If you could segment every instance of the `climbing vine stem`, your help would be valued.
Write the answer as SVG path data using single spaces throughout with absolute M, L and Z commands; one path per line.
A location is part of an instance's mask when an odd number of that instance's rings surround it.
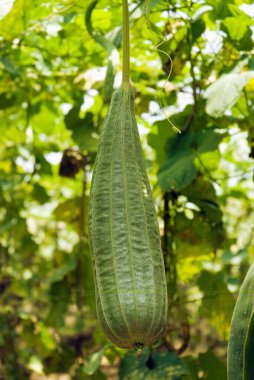
M 128 0 L 123 0 L 123 63 L 122 70 L 123 80 L 122 78 L 123 83 L 129 81 L 130 69 L 130 48 L 129 27 L 129 13 Z

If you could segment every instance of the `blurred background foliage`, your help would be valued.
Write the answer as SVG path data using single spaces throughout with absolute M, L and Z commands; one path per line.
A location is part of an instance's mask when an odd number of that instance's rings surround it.
M 253 45 L 254 7 L 251 0 L 151 0 L 149 18 L 144 0 L 130 0 L 131 20 L 131 71 L 136 93 L 136 112 L 149 176 L 157 207 L 169 290 L 169 314 L 167 330 L 154 347 L 146 350 L 142 358 L 137 360 L 134 353 L 118 349 L 109 343 L 98 326 L 96 318 L 92 270 L 87 235 L 87 209 L 90 183 L 101 125 L 106 114 L 112 89 L 119 85 L 121 78 L 121 1 L 58 0 L 0 0 L 0 9 L 0 313 L 0 380 L 85 379 L 121 379 L 226 380 L 226 349 L 231 317 L 238 289 L 253 258 L 254 187 L 253 183 L 254 161 L 254 66 Z M 176 134 L 167 118 L 183 133 Z M 170 80 L 164 84 L 171 70 Z

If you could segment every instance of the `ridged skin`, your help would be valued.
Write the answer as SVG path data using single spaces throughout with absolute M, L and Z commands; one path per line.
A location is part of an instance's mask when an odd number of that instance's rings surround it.
M 254 263 L 250 268 L 241 287 L 234 311 L 231 324 L 231 329 L 229 341 L 228 352 L 228 380 L 237 380 L 254 379 L 254 372 L 248 377 L 244 376 L 245 368 L 245 359 L 244 355 L 245 343 L 247 339 L 250 322 L 254 311 Z
M 91 186 L 89 210 L 89 240 L 93 258 L 96 290 L 97 312 L 99 322 L 105 333 L 113 343 L 122 348 L 128 348 L 151 344 L 162 332 L 166 324 L 167 316 L 167 291 L 163 258 L 161 250 L 158 224 L 154 205 L 143 158 L 139 135 L 134 112 L 134 90 L 128 82 L 113 94 L 108 114 L 104 123 Z

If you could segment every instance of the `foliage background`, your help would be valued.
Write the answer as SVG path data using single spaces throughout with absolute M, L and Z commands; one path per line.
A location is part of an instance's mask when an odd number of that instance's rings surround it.
M 226 379 L 226 349 L 231 317 L 238 289 L 253 258 L 254 144 L 253 110 L 254 92 L 253 21 L 254 11 L 252 1 L 224 0 L 150 0 L 150 19 L 145 16 L 145 1 L 130 1 L 132 45 L 131 72 L 136 91 L 136 110 L 147 168 L 157 207 L 166 265 L 170 303 L 168 327 L 161 340 L 138 361 L 133 353 L 111 346 L 96 323 L 92 270 L 87 237 L 87 208 L 90 183 L 101 125 L 108 108 L 107 91 L 111 91 L 112 73 L 108 75 L 106 90 L 104 82 L 109 55 L 114 58 L 111 70 L 116 71 L 114 87 L 119 85 L 121 76 L 119 30 L 121 23 L 121 0 L 100 0 L 88 18 L 90 34 L 84 22 L 90 0 L 0 0 L 0 6 L 0 228 L 0 378 L 4 380 L 43 379 L 175 379 Z M 110 51 L 98 43 L 98 36 L 105 36 Z M 182 130 L 181 135 L 174 132 L 167 118 Z M 165 81 L 172 68 L 170 82 Z

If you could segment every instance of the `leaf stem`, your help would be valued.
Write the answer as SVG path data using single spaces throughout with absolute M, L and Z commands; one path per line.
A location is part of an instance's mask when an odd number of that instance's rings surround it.
M 130 68 L 130 48 L 129 27 L 129 15 L 128 0 L 123 0 L 123 51 L 123 56 L 122 77 L 122 83 L 124 83 L 129 82 Z

